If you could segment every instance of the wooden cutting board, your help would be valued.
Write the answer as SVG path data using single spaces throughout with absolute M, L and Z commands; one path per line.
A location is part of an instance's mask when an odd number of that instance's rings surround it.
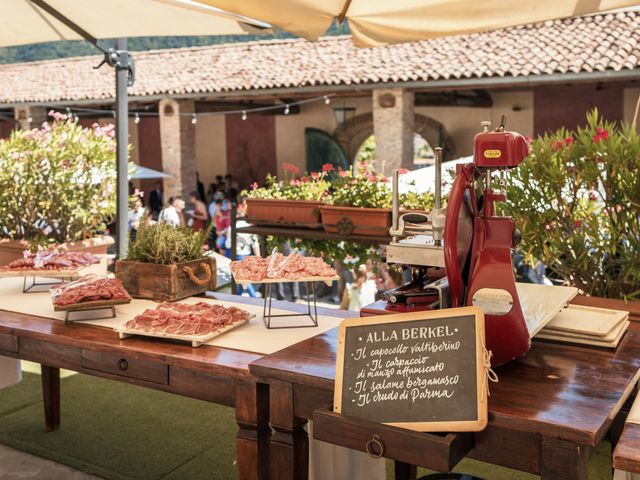
M 536 335 L 535 339 L 549 340 L 564 343 L 572 343 L 576 344 L 615 349 L 626 332 L 630 323 L 629 321 L 624 321 L 619 327 L 614 330 L 615 335 L 611 341 L 602 339 L 604 337 L 583 337 L 563 335 L 556 333 L 548 334 L 543 330 Z
M 629 312 L 594 307 L 574 305 L 570 305 L 558 314 L 548 323 L 544 329 L 547 334 L 564 332 L 570 334 L 600 338 L 610 337 L 612 332 L 624 322 L 629 316 Z

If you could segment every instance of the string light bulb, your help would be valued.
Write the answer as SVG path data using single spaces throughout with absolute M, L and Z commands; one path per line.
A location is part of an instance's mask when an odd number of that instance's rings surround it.
M 113 118 L 116 118 L 116 111 L 114 110 L 112 111 L 111 111 Z
M 243 110 L 242 113 L 242 117 L 241 117 L 244 122 L 247 118 L 247 114 L 246 111 Z
M 72 117 L 72 113 L 70 108 L 68 106 L 66 109 L 66 113 L 68 117 Z
M 331 101 L 329 97 L 325 95 L 323 98 L 324 99 L 324 103 L 327 105 L 329 105 Z
M 33 117 L 30 115 L 29 114 L 27 121 L 28 119 L 28 121 L 30 124 L 33 123 Z
M 138 113 L 135 113 L 134 123 L 137 124 L 141 123 L 140 122 L 140 117 Z
M 197 117 L 195 113 L 192 114 L 192 118 L 191 122 L 193 125 L 197 124 Z
M 289 115 L 290 111 L 290 107 L 289 104 L 286 104 L 284 111 L 284 115 Z

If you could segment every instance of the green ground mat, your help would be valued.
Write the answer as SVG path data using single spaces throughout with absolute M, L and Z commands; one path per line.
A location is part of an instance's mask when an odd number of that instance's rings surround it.
M 233 409 L 201 401 L 80 374 L 61 379 L 62 401 L 61 430 L 50 433 L 45 432 L 41 399 L 40 376 L 26 372 L 21 384 L 0 391 L 0 443 L 111 480 L 177 480 L 236 479 L 235 458 L 235 435 L 237 430 Z M 539 477 L 464 459 L 456 470 L 476 475 L 487 480 L 531 480 Z M 598 451 L 590 465 L 590 480 L 611 480 L 611 454 L 609 445 L 605 444 Z

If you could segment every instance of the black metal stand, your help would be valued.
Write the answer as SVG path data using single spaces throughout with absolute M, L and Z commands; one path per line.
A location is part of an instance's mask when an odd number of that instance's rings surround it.
M 66 311 L 65 317 L 65 321 L 84 321 L 106 319 L 115 318 L 116 314 L 115 307 L 112 305 L 108 306 L 98 307 L 91 307 L 82 309 L 80 308 Z M 101 316 L 99 317 L 85 318 L 71 319 L 70 314 L 77 312 L 97 311 L 109 309 L 110 311 L 110 315 Z
M 263 320 L 267 329 L 301 328 L 318 327 L 317 300 L 317 296 L 314 282 L 304 282 L 306 291 L 307 303 L 307 312 L 295 314 L 272 314 L 273 283 L 265 283 L 265 290 L 263 312 Z M 271 318 L 296 317 L 300 317 L 298 316 L 309 317 L 313 323 L 309 325 L 271 326 Z M 313 303 L 313 312 L 312 309 L 312 301 Z
M 32 277 L 31 285 L 27 288 L 27 276 L 23 276 L 23 293 L 37 293 L 45 290 L 32 290 L 36 287 L 44 286 L 48 287 L 54 285 L 62 283 L 66 283 L 64 282 L 69 280 L 61 277 L 58 281 L 50 282 L 38 283 L 36 277 Z

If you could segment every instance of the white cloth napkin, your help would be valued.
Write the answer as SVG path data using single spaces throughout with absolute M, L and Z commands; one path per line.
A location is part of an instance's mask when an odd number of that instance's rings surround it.
M 313 422 L 309 421 L 307 427 L 309 434 L 309 480 L 365 479 L 370 480 L 384 480 L 386 476 L 386 466 L 384 458 L 378 459 L 372 459 L 366 453 L 330 444 L 313 438 Z
M 22 377 L 21 368 L 21 361 L 8 357 L 0 356 L 0 389 L 14 385 L 20 382 Z

